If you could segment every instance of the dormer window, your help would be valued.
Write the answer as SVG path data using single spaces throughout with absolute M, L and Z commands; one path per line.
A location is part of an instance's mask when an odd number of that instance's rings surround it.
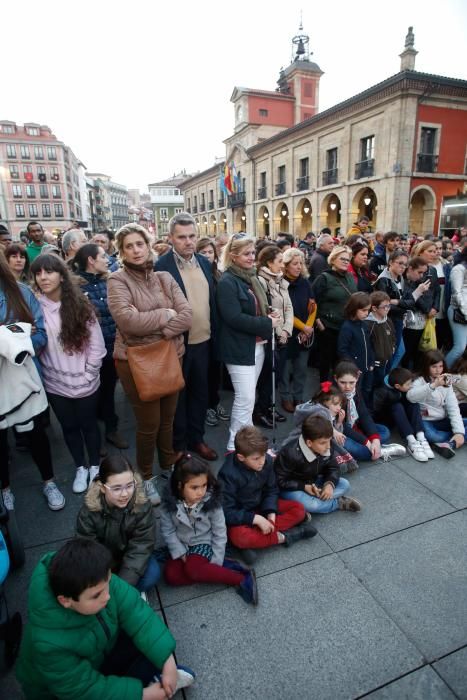
M 31 136 L 39 136 L 40 134 L 40 129 L 36 127 L 26 127 L 26 133 Z

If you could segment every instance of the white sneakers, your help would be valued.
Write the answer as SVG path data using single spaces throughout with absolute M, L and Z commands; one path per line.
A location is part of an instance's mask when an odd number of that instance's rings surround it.
M 430 459 L 434 459 L 435 455 L 430 446 L 426 438 L 424 438 L 418 440 L 429 460 Z
M 423 447 L 418 441 L 417 441 L 407 443 L 407 452 L 417 461 L 422 462 L 426 462 L 429 460 L 428 456 Z
M 146 480 L 143 482 L 146 495 L 149 500 L 153 506 L 157 506 L 161 503 L 161 499 L 154 482 L 154 478 Z
M 56 511 L 61 510 L 65 505 L 65 498 L 56 485 L 52 480 L 44 485 L 43 489 L 43 493 L 47 501 L 48 506 L 51 510 Z
M 91 485 L 95 478 L 99 473 L 99 466 L 91 466 L 89 469 L 89 486 Z
M 76 475 L 72 487 L 73 493 L 82 493 L 87 490 L 89 474 L 89 470 L 83 466 L 79 466 L 76 471 Z
M 14 510 L 14 506 L 15 498 L 10 488 L 7 488 L 2 491 L 4 505 L 6 509 L 11 511 Z
M 396 443 L 390 444 L 382 445 L 381 450 L 381 457 L 385 462 L 388 461 L 394 457 L 398 457 L 406 455 L 406 449 L 401 445 Z

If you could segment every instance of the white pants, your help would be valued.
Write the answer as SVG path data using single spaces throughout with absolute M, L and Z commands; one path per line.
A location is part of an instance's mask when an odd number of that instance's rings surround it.
M 226 364 L 234 389 L 234 400 L 231 413 L 231 419 L 227 449 L 228 451 L 234 450 L 234 439 L 236 434 L 243 426 L 252 425 L 252 415 L 255 403 L 256 391 L 256 385 L 263 366 L 265 355 L 264 344 L 257 343 L 255 350 L 255 365 L 249 366 Z

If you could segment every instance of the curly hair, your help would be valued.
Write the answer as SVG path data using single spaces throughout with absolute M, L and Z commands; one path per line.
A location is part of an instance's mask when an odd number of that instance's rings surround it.
M 82 352 L 89 340 L 90 334 L 89 324 L 96 321 L 95 313 L 91 304 L 87 298 L 79 289 L 77 280 L 75 281 L 64 261 L 53 254 L 40 254 L 31 265 L 31 274 L 36 285 L 40 288 L 37 281 L 37 276 L 41 270 L 60 273 L 61 279 L 61 302 L 60 311 L 61 329 L 58 339 L 64 350 L 71 353 L 76 352 Z

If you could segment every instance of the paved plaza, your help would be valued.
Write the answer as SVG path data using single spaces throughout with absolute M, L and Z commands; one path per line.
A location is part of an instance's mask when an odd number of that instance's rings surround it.
M 184 696 L 190 700 L 223 700 L 304 698 L 326 700 L 358 698 L 428 700 L 467 699 L 467 448 L 462 448 L 450 462 L 439 457 L 425 464 L 408 457 L 385 463 L 362 464 L 350 478 L 352 493 L 364 504 L 361 513 L 338 512 L 313 518 L 319 534 L 313 539 L 262 553 L 256 566 L 260 602 L 257 608 L 246 605 L 233 590 L 211 584 L 171 589 L 162 584 L 150 601 L 164 618 L 177 640 L 177 659 L 197 671 L 198 681 Z M 66 509 L 55 514 L 48 509 L 41 493 L 39 474 L 27 455 L 13 453 L 12 482 L 19 525 L 27 548 L 25 568 L 10 575 L 6 587 L 10 610 L 26 614 L 27 587 L 31 572 L 42 554 L 57 547 L 74 533 L 75 518 L 83 498 L 72 494 L 73 468 L 55 419 L 49 430 L 53 448 L 57 480 L 67 499 Z M 131 410 L 120 395 L 121 430 L 131 441 L 130 457 L 134 459 L 134 423 Z M 207 430 L 207 442 L 223 454 L 226 443 L 228 423 Z M 0 698 L 18 700 L 23 696 L 12 674 L 0 680 Z M 291 418 L 278 428 L 279 444 L 290 429 Z M 231 403 L 231 394 L 225 394 L 225 406 Z M 217 470 L 222 462 L 221 457 L 215 464 Z

